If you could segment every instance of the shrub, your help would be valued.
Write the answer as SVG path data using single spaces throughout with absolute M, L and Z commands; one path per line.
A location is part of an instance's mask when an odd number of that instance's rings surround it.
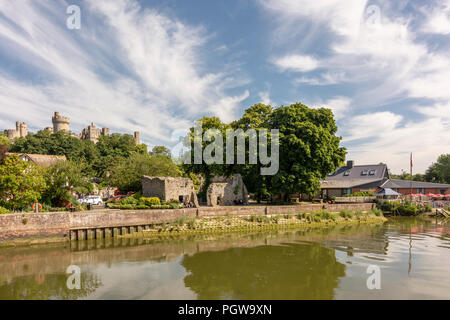
M 352 211 L 347 210 L 344 210 L 340 211 L 339 215 L 343 218 L 349 218 L 349 219 L 353 218 L 354 214 Z
M 0 214 L 7 214 L 11 212 L 7 209 L 3 207 L 0 207 Z
M 137 209 L 141 210 L 150 209 L 150 207 L 146 205 L 137 205 L 136 208 Z
M 401 205 L 396 208 L 396 212 L 400 215 L 405 216 L 409 216 L 416 215 L 418 211 L 418 207 L 414 205 L 408 204 L 410 203 L 406 203 Z
M 140 202 L 138 200 L 132 197 L 126 197 L 128 198 L 124 198 L 117 202 L 121 205 L 136 205 Z
M 344 197 L 364 197 L 371 196 L 375 193 L 371 192 L 365 191 L 359 191 L 361 192 L 357 192 L 352 194 L 348 194 Z
M 171 202 L 167 205 L 172 209 L 179 209 L 180 207 L 180 205 L 179 204 L 174 202 Z
M 301 213 L 297 214 L 297 217 L 299 220 L 304 219 L 306 218 L 307 214 L 305 213 Z
M 123 205 L 119 205 L 119 209 L 122 210 L 127 210 L 134 209 L 134 206 L 131 204 L 121 204 Z
M 450 211 L 450 205 L 448 206 L 446 206 L 445 209 L 446 211 Z
M 378 216 L 383 216 L 383 211 L 377 208 L 375 208 L 370 211 L 370 212 L 375 215 Z
M 280 216 L 276 215 L 277 216 L 272 216 L 271 219 L 271 221 L 277 224 L 278 224 L 279 220 L 280 220 Z
M 179 217 L 176 221 L 176 224 L 179 226 L 183 226 L 185 224 L 186 218 L 184 217 L 180 218 Z
M 159 198 L 157 197 L 142 197 L 141 196 L 140 201 L 144 203 L 145 205 L 150 206 L 153 208 L 153 206 L 160 206 L 161 204 L 161 202 Z
M 195 228 L 196 220 L 194 219 L 190 219 L 189 221 L 188 219 L 187 226 L 189 229 L 193 229 Z
M 427 203 L 424 208 L 424 212 L 431 212 L 432 210 L 432 206 L 428 203 Z M 450 206 L 448 207 L 449 209 L 450 207 Z

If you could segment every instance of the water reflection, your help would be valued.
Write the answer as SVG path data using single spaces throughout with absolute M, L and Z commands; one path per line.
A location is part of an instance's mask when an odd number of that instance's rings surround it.
M 198 299 L 332 299 L 340 277 L 345 276 L 345 266 L 337 261 L 332 249 L 325 248 L 316 242 L 311 244 L 287 244 L 283 246 L 262 246 L 254 248 L 247 248 L 231 249 L 219 252 L 204 252 L 191 256 L 187 256 L 183 259 L 182 264 L 190 274 L 185 279 L 185 285 L 198 294 Z
M 139 239 L 106 239 L 51 246 L 0 249 L 0 299 L 344 299 L 383 299 L 450 298 L 450 280 L 447 267 L 450 263 L 449 225 L 438 221 L 425 221 L 417 219 L 399 219 L 380 226 L 364 226 L 332 228 L 313 231 L 289 231 L 240 235 L 236 234 L 213 236 L 147 240 Z M 382 290 L 369 291 L 366 286 L 367 267 L 374 264 L 382 269 Z M 66 270 L 71 264 L 82 268 L 82 290 L 69 290 L 66 286 L 67 277 Z

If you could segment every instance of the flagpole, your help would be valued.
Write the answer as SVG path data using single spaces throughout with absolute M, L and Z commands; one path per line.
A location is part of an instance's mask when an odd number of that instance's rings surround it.
M 412 182 L 413 180 L 412 173 L 413 161 L 412 154 L 411 152 L 410 159 L 410 200 L 412 203 Z

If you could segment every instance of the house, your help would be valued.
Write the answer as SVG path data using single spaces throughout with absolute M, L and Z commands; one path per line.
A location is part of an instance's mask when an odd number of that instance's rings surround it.
M 49 167 L 55 164 L 60 161 L 65 161 L 67 160 L 65 156 L 45 155 L 38 154 L 18 153 L 7 153 L 4 155 L 8 156 L 6 157 L 15 155 L 19 157 L 22 161 L 29 161 L 34 163 L 40 167 L 45 168 Z
M 193 203 L 197 207 L 199 206 L 197 197 L 194 185 L 191 179 L 187 178 L 165 177 L 156 177 L 142 176 L 142 195 L 145 197 L 157 197 L 161 200 L 168 201 L 173 200 L 177 200 L 181 203 Z
M 321 181 L 321 190 L 319 196 L 324 199 L 335 197 L 339 197 L 354 193 L 363 191 L 378 192 L 385 188 L 389 188 L 401 194 L 406 195 L 411 193 L 411 188 L 413 193 L 417 193 L 426 194 L 430 193 L 437 194 L 450 194 L 450 185 L 415 181 L 391 179 L 389 175 L 388 169 L 386 164 L 368 165 L 355 165 L 353 161 L 348 161 L 346 166 L 338 168 L 335 172 L 328 175 L 325 180 Z

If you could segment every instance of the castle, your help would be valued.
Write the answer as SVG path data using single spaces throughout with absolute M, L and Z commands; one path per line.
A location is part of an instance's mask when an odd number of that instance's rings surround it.
M 110 136 L 110 128 L 103 128 L 99 129 L 95 127 L 95 126 L 92 122 L 87 128 L 83 129 L 79 135 L 71 133 L 72 136 L 82 140 L 91 140 L 96 144 L 101 136 Z M 52 121 L 53 127 L 48 127 L 44 129 L 53 133 L 61 131 L 65 131 L 70 134 L 70 118 L 61 116 L 59 112 L 55 112 Z M 16 138 L 26 137 L 28 133 L 27 130 L 27 124 L 25 123 L 16 122 L 16 129 L 12 129 L 4 130 L 4 134 L 12 141 Z M 139 132 L 134 132 L 134 137 L 136 144 L 140 144 L 140 136 Z

